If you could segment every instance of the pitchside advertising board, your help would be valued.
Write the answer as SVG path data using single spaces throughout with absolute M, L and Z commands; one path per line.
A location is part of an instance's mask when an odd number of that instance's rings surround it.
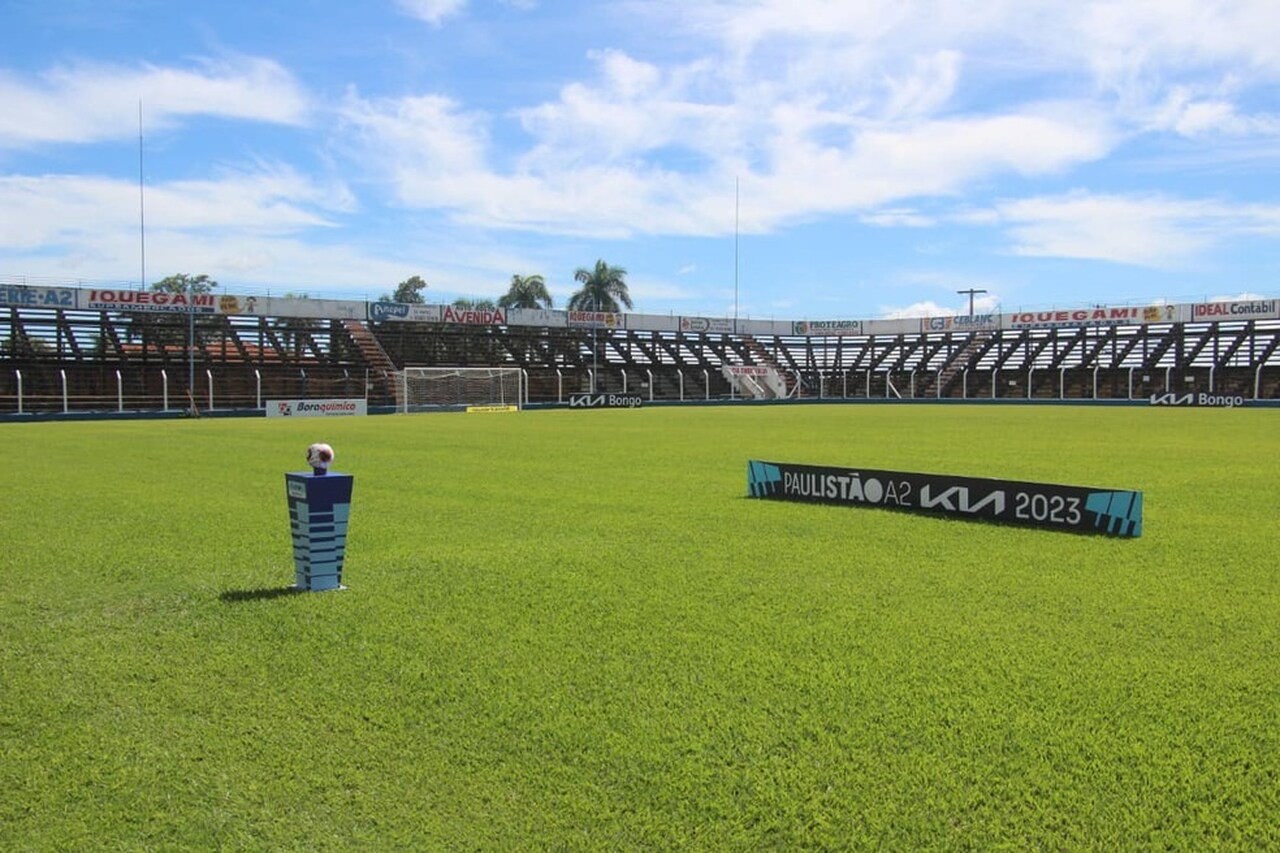
M 351 399 L 317 399 L 267 400 L 265 410 L 267 417 L 325 417 L 367 415 L 367 401 L 361 397 Z
M 1165 407 L 1189 407 L 1234 408 L 1246 406 L 1248 402 L 1243 396 L 1188 392 L 1180 394 L 1171 392 L 1151 394 L 1150 405 Z
M 748 488 L 750 497 L 820 503 L 890 508 L 905 511 L 1121 537 L 1139 537 L 1142 531 L 1142 492 L 1062 485 L 893 471 L 801 465 L 753 460 L 748 462 Z
M 568 403 L 571 408 L 639 408 L 642 404 L 641 395 L 629 394 L 597 393 L 576 393 L 569 395 Z

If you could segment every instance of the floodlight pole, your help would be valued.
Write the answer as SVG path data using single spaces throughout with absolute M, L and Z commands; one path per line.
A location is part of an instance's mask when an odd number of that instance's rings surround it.
M 139 182 L 140 268 L 140 288 L 145 290 L 147 286 L 146 279 L 145 212 L 144 179 L 143 144 L 143 104 L 140 98 L 138 108 L 139 144 L 138 142 Z
M 967 294 L 969 297 L 969 305 L 968 316 L 972 318 L 974 315 L 974 296 L 977 294 L 984 294 L 989 291 L 982 289 L 969 288 L 971 289 L 957 291 L 958 294 L 963 295 Z
M 189 285 L 187 289 L 188 301 L 189 333 L 188 344 L 189 400 L 193 416 L 195 407 L 194 366 L 195 332 L 195 316 L 194 307 L 191 303 L 191 290 Z
M 733 331 L 736 336 L 738 332 L 739 302 L 739 231 L 740 199 L 739 178 L 735 176 L 735 213 L 734 268 L 734 314 Z

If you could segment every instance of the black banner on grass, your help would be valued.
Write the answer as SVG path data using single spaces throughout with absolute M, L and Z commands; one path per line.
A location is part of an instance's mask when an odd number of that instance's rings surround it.
M 800 465 L 752 460 L 748 462 L 748 485 L 750 497 L 796 501 L 877 507 L 1062 530 L 1126 537 L 1140 537 L 1142 529 L 1142 493 L 1138 491 L 1099 489 L 1064 485 L 880 470 Z

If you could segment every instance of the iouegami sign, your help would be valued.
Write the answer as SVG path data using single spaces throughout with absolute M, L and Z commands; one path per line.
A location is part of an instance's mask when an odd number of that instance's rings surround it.
M 856 468 L 815 466 L 752 460 L 748 462 L 748 488 L 750 497 L 756 498 L 888 508 L 906 511 L 1122 537 L 1138 537 L 1142 531 L 1142 492 L 1017 481 Z

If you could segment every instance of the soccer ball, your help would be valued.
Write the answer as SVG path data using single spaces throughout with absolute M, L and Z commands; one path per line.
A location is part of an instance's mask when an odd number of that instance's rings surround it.
M 307 462 L 316 473 L 326 473 L 335 455 L 331 446 L 325 443 L 313 443 L 307 448 L 306 457 Z

